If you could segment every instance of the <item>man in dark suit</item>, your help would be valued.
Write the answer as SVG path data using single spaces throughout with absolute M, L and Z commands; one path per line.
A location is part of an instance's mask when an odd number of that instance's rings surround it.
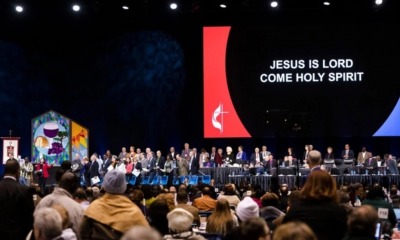
M 33 228 L 33 215 L 34 209 L 33 196 L 28 187 L 19 183 L 18 181 L 20 172 L 20 166 L 17 160 L 11 159 L 5 163 L 4 177 L 0 184 L 0 229 L 1 239 L 25 239 L 30 230 Z
M 192 151 L 190 151 L 189 156 L 190 157 L 189 160 L 189 166 L 190 174 L 192 175 L 196 175 L 198 174 L 199 164 L 199 159 L 194 157 L 194 152 Z
M 343 159 L 354 159 L 354 151 L 350 149 L 350 148 L 349 144 L 346 144 L 345 147 L 345 149 L 343 150 L 341 155 Z
M 372 153 L 368 152 L 368 158 L 369 159 L 365 160 L 364 165 L 365 169 L 368 170 L 369 175 L 370 174 L 375 173 L 375 172 L 378 167 L 376 158 L 374 158 L 372 157 Z

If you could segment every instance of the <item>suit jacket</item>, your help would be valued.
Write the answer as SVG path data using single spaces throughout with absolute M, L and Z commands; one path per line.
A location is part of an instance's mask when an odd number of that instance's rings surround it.
M 99 176 L 99 165 L 97 161 L 93 161 L 93 163 L 92 161 L 89 169 L 89 174 L 90 178 L 92 178 L 96 176 Z
M 348 156 L 347 160 L 348 159 L 353 159 L 354 158 L 354 154 L 353 150 L 349 149 Z M 343 150 L 341 155 L 341 159 L 342 157 L 344 160 L 344 155 L 346 155 L 346 150 Z
M 256 158 L 257 154 L 254 152 L 253 154 L 252 152 L 251 158 L 250 160 L 253 165 L 257 164 L 256 163 Z M 260 152 L 258 153 L 259 157 L 260 163 L 263 161 L 261 153 Z
M 367 161 L 370 155 L 370 153 L 366 151 L 364 156 L 363 157 L 363 152 L 359 152 L 357 159 L 357 163 L 364 164 L 365 162 L 366 161 Z
M 33 215 L 34 209 L 33 196 L 28 187 L 23 185 L 12 179 L 8 178 L 4 178 L 0 183 L 0 227 L 1 239 L 14 239 L 16 240 L 25 239 L 30 230 L 33 228 Z
M 386 162 L 387 167 L 390 173 L 393 174 L 399 174 L 399 173 L 396 162 L 394 159 L 390 159 L 389 161 L 389 158 Z
M 242 151 L 242 154 L 240 160 L 242 161 L 247 160 L 247 156 L 246 152 Z M 236 154 L 236 159 L 238 159 L 237 156 Z
M 276 168 L 277 166 L 277 161 L 276 159 L 272 159 L 272 160 L 265 161 L 264 164 L 265 168 L 269 169 L 272 168 Z
M 184 176 L 188 175 L 188 162 L 183 158 L 179 161 L 177 161 L 178 169 L 179 176 Z
M 108 170 L 108 168 L 111 164 L 111 159 L 109 158 L 105 159 L 103 162 L 102 170 L 105 174 Z
M 364 164 L 365 167 L 375 168 L 379 167 L 377 165 L 377 160 L 374 158 L 369 158 L 371 159 L 367 159 Z
M 189 164 L 190 168 L 190 172 L 192 175 L 196 175 L 198 174 L 199 166 L 199 159 L 194 157 L 190 160 L 191 162 L 191 164 Z

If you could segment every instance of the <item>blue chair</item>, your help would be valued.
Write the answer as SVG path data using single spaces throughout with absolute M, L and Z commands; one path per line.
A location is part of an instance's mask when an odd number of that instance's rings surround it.
M 210 184 L 211 182 L 211 175 L 204 175 L 202 178 L 202 183 L 205 184 Z
M 151 185 L 156 185 L 160 184 L 160 177 L 158 176 L 154 176 L 153 181 L 152 179 Z
M 144 185 L 148 185 L 149 183 L 150 177 L 148 176 L 146 176 L 142 178 L 141 184 Z
M 160 185 L 163 185 L 164 186 L 168 184 L 168 176 L 162 176 L 160 180 Z
M 130 179 L 128 183 L 134 186 L 136 183 L 136 176 L 133 175 Z
M 189 181 L 189 185 L 197 185 L 198 183 L 198 176 L 192 175 L 194 176 L 190 176 Z
M 185 182 L 185 178 L 188 178 L 188 176 L 181 176 L 179 177 L 180 181 L 181 184 Z
M 175 185 L 179 185 L 180 183 L 180 179 L 176 176 L 174 176 L 172 184 Z

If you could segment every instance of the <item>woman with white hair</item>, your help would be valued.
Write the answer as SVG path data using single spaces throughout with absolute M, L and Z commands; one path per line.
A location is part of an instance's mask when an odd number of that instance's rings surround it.
M 236 163 L 235 156 L 234 156 L 232 147 L 228 146 L 226 148 L 226 154 L 225 154 L 223 159 L 225 163 L 225 164 L 230 165 L 232 165 Z
M 34 214 L 34 228 L 33 232 L 36 240 L 52 240 L 61 239 L 62 229 L 62 219 L 60 215 L 57 210 L 48 207 L 44 207 L 37 210 Z

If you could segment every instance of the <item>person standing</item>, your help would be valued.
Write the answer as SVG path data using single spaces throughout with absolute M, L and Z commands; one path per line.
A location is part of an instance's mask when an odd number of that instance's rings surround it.
M 28 157 L 26 157 L 24 158 L 24 162 L 21 166 L 21 175 L 24 179 L 27 186 L 31 186 L 30 185 L 33 179 L 33 172 L 34 168 L 32 163 L 30 162 Z
M 25 239 L 27 235 L 33 226 L 33 216 L 34 208 L 33 197 L 28 187 L 18 183 L 20 172 L 20 166 L 17 160 L 11 159 L 6 161 L 4 172 L 4 178 L 0 182 L 0 231 L 2 239 L 14 239 L 19 240 Z
M 36 165 L 36 170 L 35 172 L 38 177 L 39 183 L 42 193 L 45 193 L 46 183 L 47 179 L 49 178 L 49 174 L 48 169 L 52 167 L 52 165 L 47 164 L 47 163 L 44 157 L 40 158 L 40 163 Z

